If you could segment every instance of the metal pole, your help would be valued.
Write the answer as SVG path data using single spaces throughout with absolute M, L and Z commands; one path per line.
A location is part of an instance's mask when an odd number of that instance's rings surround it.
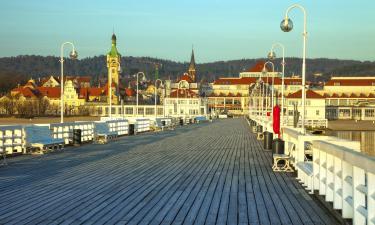
M 63 54 L 64 52 L 64 46 L 67 44 L 71 45 L 74 53 L 75 53 L 75 48 L 73 43 L 71 42 L 65 42 L 61 44 L 60 51 L 61 49 L 60 54 L 61 71 L 60 84 L 60 122 L 63 123 L 64 121 L 64 81 L 63 76 L 64 72 L 63 68 L 64 58 Z
M 288 14 L 291 9 L 296 8 L 300 8 L 304 15 L 304 22 L 303 39 L 303 53 L 302 72 L 302 107 L 301 126 L 302 124 L 301 130 L 302 134 L 305 134 L 305 107 L 306 94 L 305 87 L 306 81 L 305 83 L 306 73 L 306 59 L 307 31 L 306 26 L 307 28 L 307 13 L 305 9 L 305 8 L 298 4 L 294 4 L 287 9 L 285 16 L 285 18 L 288 18 Z
M 284 92 L 285 86 L 284 82 L 285 74 L 285 48 L 283 44 L 279 43 L 274 43 L 271 48 L 271 54 L 273 54 L 274 50 L 275 47 L 277 46 L 281 48 L 282 50 L 282 64 L 281 62 L 282 68 L 282 82 L 281 87 L 282 85 L 281 92 L 281 126 L 283 126 L 284 120 Z
M 63 123 L 64 121 L 64 94 L 63 96 L 64 91 L 63 76 L 63 65 L 64 61 L 63 56 L 63 47 L 62 45 L 61 52 L 61 56 L 60 60 L 61 66 L 60 85 L 60 117 L 60 122 Z
M 136 117 L 138 117 L 138 77 L 139 73 L 137 73 L 137 77 L 136 92 Z

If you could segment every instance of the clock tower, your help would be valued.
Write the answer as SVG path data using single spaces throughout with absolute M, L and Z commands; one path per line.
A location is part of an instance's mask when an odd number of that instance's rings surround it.
M 112 94 L 111 94 L 114 105 L 119 103 L 119 77 L 121 70 L 121 64 L 120 66 L 121 60 L 121 55 L 118 51 L 116 45 L 117 39 L 116 41 L 116 36 L 114 33 L 112 36 L 112 44 L 110 52 L 108 52 L 107 57 L 108 78 L 108 86 L 109 84 L 109 80 L 111 76 L 112 83 L 111 87 L 112 86 L 111 90 Z

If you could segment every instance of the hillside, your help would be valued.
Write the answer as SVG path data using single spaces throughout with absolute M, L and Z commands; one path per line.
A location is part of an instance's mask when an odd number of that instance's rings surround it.
M 31 77 L 35 79 L 53 74 L 57 76 L 60 74 L 60 63 L 58 57 L 29 55 L 25 56 L 9 57 L 0 58 L 0 92 L 6 92 L 19 83 L 22 84 Z M 368 76 L 375 75 L 375 62 L 365 62 L 350 60 L 344 60 L 320 58 L 316 59 L 307 59 L 307 79 L 312 81 L 314 73 L 320 73 L 324 75 L 320 79 L 327 80 L 331 75 L 350 76 L 355 76 L 364 75 Z M 147 57 L 130 57 L 122 57 L 122 67 L 123 71 L 122 76 L 129 76 L 142 70 L 150 80 L 154 77 L 155 69 L 155 64 L 163 64 L 159 70 L 159 77 L 164 78 L 176 78 L 184 73 L 187 69 L 188 63 L 175 62 L 173 61 Z M 209 63 L 197 64 L 198 78 L 200 80 L 212 81 L 218 77 L 229 76 L 238 76 L 238 73 L 245 70 L 255 64 L 259 59 L 240 59 L 242 60 L 221 61 Z M 94 81 L 101 77 L 107 77 L 106 60 L 105 56 L 96 56 L 73 61 L 67 59 L 64 64 L 64 74 L 69 75 L 87 75 L 92 76 Z M 297 58 L 286 58 L 286 75 L 300 74 L 301 68 L 301 59 Z M 276 70 L 281 70 L 280 58 L 275 61 Z

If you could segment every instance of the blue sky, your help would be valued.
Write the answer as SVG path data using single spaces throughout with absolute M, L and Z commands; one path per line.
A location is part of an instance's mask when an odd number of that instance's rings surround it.
M 302 12 L 294 10 L 290 13 L 295 29 L 289 33 L 284 33 L 278 28 L 287 7 L 296 2 L 287 0 L 271 0 L 267 1 L 239 0 L 161 0 L 155 1 L 147 0 L 47 0 L 14 0 L 10 1 L 0 1 L 0 57 L 30 54 L 43 55 L 59 55 L 60 43 L 73 40 L 81 58 L 103 54 L 109 51 L 113 27 L 117 36 L 119 50 L 123 56 L 148 56 L 181 61 L 189 61 L 192 44 L 195 50 L 197 63 L 235 59 L 264 57 L 273 42 L 281 42 L 286 46 L 287 56 L 302 56 L 302 35 L 303 21 Z M 366 60 L 375 60 L 375 0 L 306 0 L 297 2 L 305 6 L 308 12 L 308 49 L 307 54 L 309 58 L 327 57 L 332 58 Z

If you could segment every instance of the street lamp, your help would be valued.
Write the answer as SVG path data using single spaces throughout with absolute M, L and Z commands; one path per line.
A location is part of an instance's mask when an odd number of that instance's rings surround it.
M 302 134 L 305 134 L 305 105 L 306 95 L 305 86 L 306 66 L 306 49 L 307 33 L 306 29 L 307 23 L 306 21 L 307 15 L 305 8 L 298 4 L 295 4 L 287 8 L 285 15 L 285 19 L 281 22 L 280 27 L 282 31 L 287 32 L 291 31 L 293 28 L 293 22 L 289 19 L 288 15 L 289 11 L 295 8 L 298 8 L 303 12 L 304 16 L 304 21 L 303 40 L 303 53 L 302 74 L 302 115 L 301 121 L 302 129 Z
M 284 123 L 284 86 L 285 66 L 285 48 L 283 44 L 279 43 L 274 43 L 271 48 L 271 50 L 269 54 L 268 55 L 268 59 L 272 60 L 276 58 L 276 53 L 275 55 L 274 48 L 276 47 L 280 47 L 282 50 L 282 83 L 281 96 L 282 94 L 281 107 L 282 110 L 281 115 L 281 125 L 285 124 Z
M 157 103 L 157 91 L 156 87 L 157 85 L 157 81 L 161 81 L 160 82 L 162 85 L 162 80 L 160 79 L 156 79 L 155 82 L 155 86 L 154 91 L 155 89 L 154 93 L 155 103 L 155 119 L 157 116 L 157 105 L 156 107 Z
M 71 42 L 63 42 L 61 46 L 61 52 L 60 56 L 61 70 L 60 87 L 61 87 L 60 94 L 60 113 L 61 121 L 59 122 L 63 123 L 64 121 L 64 94 L 63 96 L 64 90 L 64 83 L 63 76 L 64 72 L 63 68 L 64 58 L 63 54 L 64 52 L 64 46 L 68 44 L 72 46 L 72 50 L 69 55 L 72 60 L 73 58 L 73 60 L 78 58 L 78 54 L 73 43 Z
M 274 76 L 272 76 L 272 92 L 271 97 L 272 95 L 271 100 L 271 115 L 273 115 L 273 109 L 272 111 L 274 104 Z M 269 64 L 272 66 L 272 72 L 274 72 L 274 64 L 270 61 L 266 61 L 268 62 L 264 63 L 262 71 L 262 74 L 268 74 L 266 73 L 268 72 L 266 68 L 266 65 Z M 268 108 L 267 110 L 269 103 L 268 105 L 268 86 L 267 88 L 266 91 L 266 111 L 268 111 Z M 267 87 L 268 85 L 269 86 L 268 80 L 269 76 L 267 75 Z M 266 129 L 267 131 L 267 126 Z
M 138 72 L 136 75 L 137 79 L 136 92 L 136 112 L 137 114 L 136 114 L 138 118 L 138 112 L 139 99 L 138 95 L 139 95 L 138 91 L 139 93 L 139 77 L 140 73 L 144 78 L 145 76 L 146 75 L 142 72 Z

